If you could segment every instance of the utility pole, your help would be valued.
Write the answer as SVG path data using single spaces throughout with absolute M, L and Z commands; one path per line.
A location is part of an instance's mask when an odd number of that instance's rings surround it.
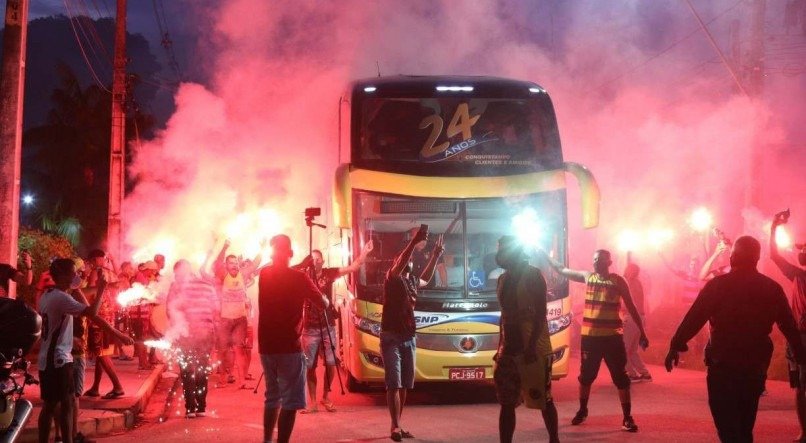
M 125 126 L 126 80 L 126 66 L 127 62 L 126 49 L 126 26 L 127 0 L 117 0 L 112 93 L 112 116 L 108 215 L 106 248 L 116 258 L 120 258 L 122 250 L 122 205 L 125 189 L 125 149 L 126 145 Z
M 28 0 L 7 0 L 6 5 L 3 41 L 2 76 L 0 80 L 0 261 L 16 266 L 18 242 L 21 163 L 22 116 L 23 107 L 28 11 Z M 15 288 L 14 282 L 10 280 L 8 297 L 14 298 Z
M 749 96 L 756 101 L 761 101 L 763 91 L 765 72 L 764 60 L 765 56 L 764 44 L 766 11 L 766 0 L 753 0 L 752 4 L 751 35 L 747 61 L 749 72 L 747 78 L 747 91 Z M 765 122 L 757 120 L 756 134 L 751 144 L 748 177 L 748 186 L 745 193 L 745 207 L 757 207 L 761 200 L 761 176 L 763 169 L 764 157 L 763 153 L 766 142 L 763 137 L 765 126 Z

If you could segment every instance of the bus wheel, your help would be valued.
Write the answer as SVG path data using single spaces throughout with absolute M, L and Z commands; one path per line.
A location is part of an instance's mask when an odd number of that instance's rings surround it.
M 352 393 L 364 392 L 367 390 L 367 386 L 359 381 L 354 377 L 352 375 L 349 371 L 345 371 L 347 372 L 347 390 Z

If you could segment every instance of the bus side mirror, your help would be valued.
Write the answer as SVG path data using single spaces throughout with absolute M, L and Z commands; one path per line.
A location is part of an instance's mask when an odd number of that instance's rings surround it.
M 584 166 L 577 163 L 570 162 L 566 162 L 562 164 L 564 171 L 573 175 L 577 180 L 579 184 L 581 192 L 583 227 L 587 229 L 597 227 L 599 222 L 600 206 L 600 190 L 596 181 L 592 173 Z

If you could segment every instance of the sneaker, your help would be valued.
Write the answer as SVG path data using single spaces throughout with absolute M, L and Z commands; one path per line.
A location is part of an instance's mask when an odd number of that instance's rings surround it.
M 642 381 L 642 376 L 637 374 L 631 374 L 628 376 L 630 380 L 634 382 L 638 382 Z
M 638 431 L 638 427 L 631 416 L 629 416 L 624 418 L 622 426 L 622 430 L 629 432 L 636 432 Z
M 198 415 L 196 413 L 192 412 L 187 412 L 186 414 L 186 418 L 191 419 L 189 418 L 194 418 Z
M 572 425 L 579 425 L 585 421 L 588 415 L 588 411 L 586 410 L 579 410 L 573 418 L 571 422 Z
M 643 381 L 652 382 L 653 379 L 652 378 L 651 374 L 647 373 L 640 376 L 639 379 Z
M 203 411 L 198 411 L 200 412 L 196 412 L 195 416 L 198 417 L 205 417 L 206 415 L 207 414 Z

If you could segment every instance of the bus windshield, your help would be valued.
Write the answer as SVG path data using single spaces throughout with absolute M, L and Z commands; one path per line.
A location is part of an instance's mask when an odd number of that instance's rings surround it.
M 436 172 L 440 175 L 505 175 L 534 172 L 559 168 L 563 162 L 553 107 L 546 95 L 530 98 L 433 97 L 429 98 L 394 98 L 368 97 L 361 99 L 357 150 L 353 156 L 353 163 L 371 169 L 426 175 Z
M 438 234 L 444 236 L 445 252 L 438 264 L 433 278 L 423 284 L 419 293 L 420 299 L 469 300 L 494 299 L 498 277 L 503 271 L 495 262 L 498 239 L 503 235 L 518 235 L 526 246 L 530 263 L 542 269 L 545 277 L 549 278 L 556 274 L 548 272 L 548 266 L 537 252 L 537 246 L 562 259 L 565 255 L 565 228 L 566 206 L 564 189 L 525 196 L 472 200 L 419 198 L 394 196 L 362 191 L 355 191 L 354 228 L 362 244 L 372 238 L 376 251 L 363 265 L 357 280 L 356 294 L 359 299 L 381 303 L 385 274 L 391 267 L 395 256 L 402 250 L 421 224 L 429 225 L 429 242 L 416 246 L 411 259 L 415 275 L 420 275 L 425 267 Z M 567 282 L 564 278 L 549 282 L 549 301 L 567 296 Z

